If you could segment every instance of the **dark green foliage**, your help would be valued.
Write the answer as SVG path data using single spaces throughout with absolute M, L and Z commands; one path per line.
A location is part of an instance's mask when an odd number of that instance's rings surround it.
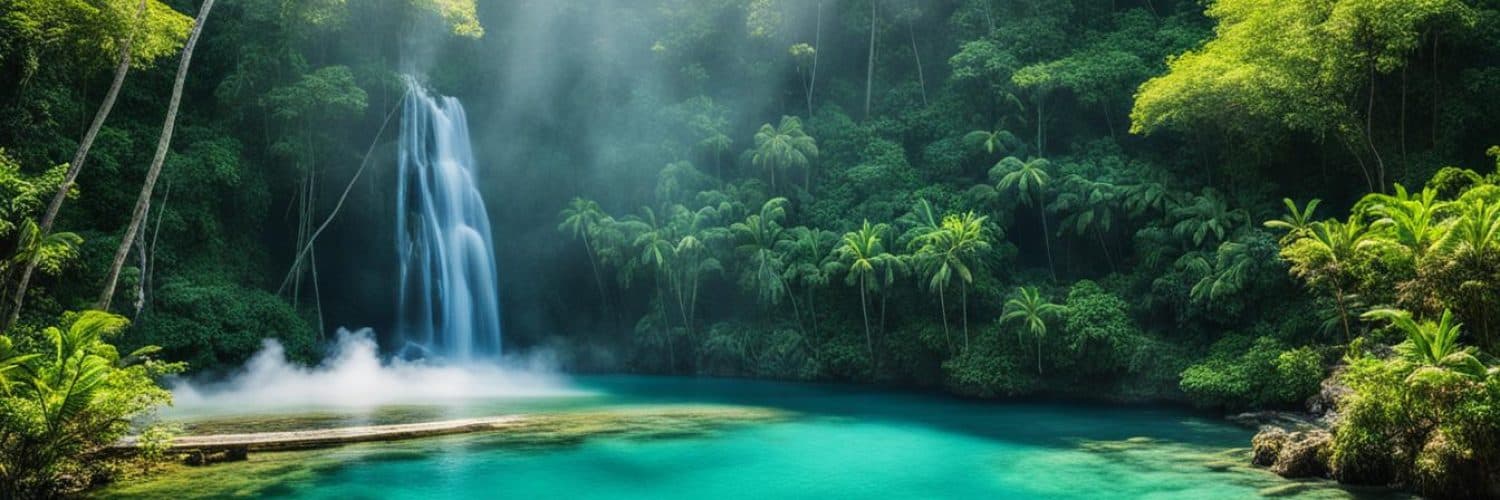
M 987 398 L 1022 395 L 1032 392 L 1037 384 L 1037 375 L 1030 368 L 1031 361 L 1020 355 L 1016 347 L 1024 347 L 1025 344 L 1002 343 L 998 329 L 988 329 L 975 339 L 975 346 L 944 362 L 942 366 L 946 388 L 959 395 Z
M 1182 372 L 1181 388 L 1196 405 L 1235 409 L 1251 407 L 1295 407 L 1316 391 L 1325 374 L 1322 355 L 1310 348 L 1287 349 L 1284 344 L 1273 337 L 1241 335 L 1227 337 L 1215 343 L 1205 361 L 1192 365 Z
M 1129 315 L 1129 306 L 1122 298 L 1103 289 L 1093 281 L 1084 280 L 1076 283 L 1072 286 L 1064 303 L 1064 330 L 1066 334 L 1066 345 L 1072 352 L 1072 356 L 1059 356 L 1059 365 L 1083 376 L 1113 373 L 1127 366 L 1134 353 L 1144 340 L 1138 326 Z
M 134 343 L 160 346 L 168 358 L 203 367 L 232 367 L 240 365 L 262 347 L 263 339 L 275 339 L 285 347 L 289 359 L 310 363 L 316 359 L 318 338 L 312 328 L 286 303 L 268 292 L 227 284 L 201 284 L 173 279 L 159 287 L 155 297 L 157 304 L 150 318 L 135 328 L 129 338 Z
M 223 0 L 196 58 L 178 131 L 138 251 L 128 259 L 117 308 L 133 317 L 125 344 L 159 344 L 197 370 L 227 370 L 274 337 L 301 361 L 314 358 L 325 326 L 389 324 L 391 136 L 371 137 L 403 97 L 403 71 L 466 104 L 499 247 L 508 350 L 558 342 L 616 360 L 591 369 L 887 383 L 935 387 L 973 397 L 1061 394 L 1127 399 L 1183 399 L 1215 408 L 1296 408 L 1317 388 L 1336 352 L 1402 344 L 1405 333 L 1359 321 L 1369 310 L 1398 307 L 1432 320 L 1449 310 L 1474 363 L 1446 351 L 1432 366 L 1487 364 L 1500 341 L 1500 177 L 1482 155 L 1497 137 L 1500 11 L 1492 2 L 1021 1 L 937 0 L 870 19 L 868 2 L 552 2 Z M 0 139 L 11 158 L 0 172 L 0 291 L 18 257 L 48 256 L 16 330 L 19 343 L 35 342 L 54 316 L 90 300 L 140 187 L 170 81 L 169 68 L 136 69 L 57 227 L 75 238 L 45 242 L 21 237 L 78 141 L 104 87 L 127 0 L 22 0 L 0 16 L 0 82 Z M 1358 395 L 1341 470 L 1350 480 L 1399 481 L 1436 493 L 1467 473 L 1465 453 L 1494 448 L 1490 400 L 1476 392 L 1432 408 L 1409 409 L 1399 380 L 1356 365 Z M 371 173 L 352 188 L 347 208 L 314 247 L 322 262 L 293 261 L 369 149 Z M 154 1 L 149 59 L 171 56 L 185 20 Z M 1394 454 L 1384 445 L 1440 412 L 1445 428 Z M 86 28 L 55 44 L 49 27 L 70 23 Z M 92 17 L 80 5 L 110 6 Z

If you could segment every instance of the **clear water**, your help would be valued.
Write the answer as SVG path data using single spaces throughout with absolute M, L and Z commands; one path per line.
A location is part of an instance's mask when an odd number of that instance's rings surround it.
M 271 498 L 563 498 L 567 499 L 966 498 L 1255 498 L 1273 496 L 1340 498 L 1376 495 L 1343 490 L 1326 481 L 1291 482 L 1246 466 L 1249 432 L 1212 418 L 1164 408 L 1050 404 L 987 403 L 861 388 L 748 381 L 662 378 L 606 377 L 579 381 L 592 395 L 469 405 L 457 413 L 482 413 L 499 409 L 543 413 L 710 404 L 785 410 L 785 419 L 700 428 L 690 432 L 645 435 L 605 430 L 577 439 L 515 442 L 495 436 L 473 435 L 349 447 L 296 454 L 255 454 L 250 462 L 187 470 L 105 491 L 106 496 L 194 498 L 240 495 Z

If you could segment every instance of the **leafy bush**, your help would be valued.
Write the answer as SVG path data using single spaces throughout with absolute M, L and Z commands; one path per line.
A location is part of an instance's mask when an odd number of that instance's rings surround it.
M 1117 295 L 1105 290 L 1095 282 L 1085 280 L 1074 284 L 1066 299 L 1064 317 L 1066 337 L 1070 348 L 1076 355 L 1060 357 L 1060 366 L 1075 366 L 1080 373 L 1107 373 L 1121 368 L 1139 340 L 1140 332 L 1129 316 L 1129 305 Z
M 1005 349 L 1001 344 L 997 330 L 989 329 L 976 339 L 972 347 L 942 363 L 945 386 L 954 393 L 965 396 L 987 398 L 1001 396 L 1013 396 L 1028 393 L 1034 390 L 1038 382 L 1035 373 L 1030 370 L 1030 361 L 1018 356 L 1019 349 Z
M 170 359 L 185 361 L 195 370 L 208 370 L 238 366 L 261 348 L 263 339 L 274 338 L 282 343 L 291 359 L 310 363 L 315 357 L 316 336 L 312 327 L 288 304 L 269 292 L 223 283 L 199 284 L 181 280 L 174 280 L 157 289 L 156 306 L 141 318 L 128 339 L 136 345 L 159 345 Z
M 123 357 L 107 340 L 127 326 L 126 318 L 98 311 L 64 315 L 63 326 L 46 328 L 47 345 L 30 352 L 14 349 L 11 339 L 0 336 L 0 422 L 0 498 L 44 498 L 81 489 L 108 475 L 109 459 L 103 451 L 127 432 L 132 418 L 171 401 L 171 394 L 154 383 L 156 377 L 181 370 L 181 364 L 164 364 L 146 358 L 155 348 L 143 348 Z
M 1324 375 L 1321 355 L 1315 350 L 1305 347 L 1289 350 L 1276 338 L 1263 336 L 1253 338 L 1242 335 L 1231 335 L 1214 344 L 1207 359 L 1184 370 L 1181 375 L 1180 387 L 1195 405 L 1236 409 L 1254 407 L 1289 407 L 1298 404 L 1316 391 Z
M 1493 373 L 1482 379 L 1450 372 L 1440 376 L 1411 380 L 1411 376 L 1419 367 L 1406 361 L 1365 358 L 1352 363 L 1341 379 L 1350 386 L 1350 393 L 1340 401 L 1339 410 L 1342 418 L 1335 433 L 1332 462 L 1335 477 L 1344 482 L 1360 484 L 1407 484 L 1423 495 L 1454 498 L 1483 496 L 1485 489 L 1495 481 L 1494 471 L 1484 468 L 1500 458 L 1500 382 Z

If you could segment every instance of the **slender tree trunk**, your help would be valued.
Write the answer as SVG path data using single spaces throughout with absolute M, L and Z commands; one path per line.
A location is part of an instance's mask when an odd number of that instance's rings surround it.
M 1401 93 L 1399 127 L 1402 173 L 1403 178 L 1408 173 L 1409 167 L 1407 147 L 1407 112 L 1408 88 L 1407 65 L 1403 64 L 1402 68 L 1401 83 Z
M 1112 115 L 1109 110 L 1109 103 L 1107 100 L 1101 104 L 1106 121 L 1107 126 L 1110 132 L 1112 139 L 1118 140 L 1115 128 L 1113 124 Z
M 1042 365 L 1042 344 L 1041 346 L 1042 336 L 1040 335 L 1035 335 L 1036 339 L 1037 349 L 1037 365 L 1038 373 L 1040 376 L 1043 372 Z
M 811 285 L 806 286 L 807 298 L 807 302 L 810 310 L 809 317 L 811 324 L 811 334 L 815 337 L 819 335 L 818 321 L 815 303 L 814 287 Z
M 886 324 L 886 319 L 887 303 L 888 293 L 883 288 L 880 293 L 881 301 L 880 321 L 879 328 L 884 337 L 887 333 Z
M 65 175 L 64 179 L 40 220 L 37 241 L 45 241 L 50 235 L 57 216 L 86 161 L 92 145 L 106 120 L 110 114 L 133 62 L 132 57 L 133 35 L 121 38 L 119 60 L 110 86 L 92 122 L 79 145 Z M 13 296 L 10 313 L 0 327 L 0 331 L 7 331 L 16 321 L 24 304 L 25 294 L 40 257 L 39 252 L 26 261 Z M 139 4 L 136 15 L 137 22 L 143 18 L 148 4 L 143 0 Z
M 673 341 L 667 314 L 666 309 L 666 295 L 660 283 L 662 277 L 658 276 L 657 280 L 658 302 L 660 318 L 663 335 L 669 349 L 669 373 L 677 373 L 677 366 L 675 360 L 675 346 Z
M 868 314 L 868 308 L 866 296 L 866 278 L 862 276 L 860 280 L 860 285 L 862 313 L 864 321 L 864 326 L 867 342 L 867 349 L 871 365 L 873 368 L 875 357 L 873 351 L 873 343 Z
M 1346 345 L 1352 343 L 1352 336 L 1347 309 L 1345 302 L 1345 295 L 1342 286 L 1335 281 L 1336 304 L 1343 327 Z
M 1367 101 L 1366 123 L 1364 129 L 1364 135 L 1368 146 L 1376 163 L 1379 192 L 1383 193 L 1387 192 L 1386 183 L 1386 169 L 1381 155 L 1373 140 L 1373 104 L 1376 91 L 1376 77 L 1374 64 L 1372 60 L 1369 70 L 1369 89 Z
M 290 270 L 277 290 L 277 295 L 281 294 L 292 279 L 302 260 L 312 251 L 312 245 L 337 216 L 352 190 L 354 186 L 370 163 L 371 158 L 380 138 L 397 112 L 401 110 L 405 100 L 411 95 L 409 89 L 389 112 L 368 148 L 360 165 L 344 189 L 337 202 L 329 214 L 312 234 L 294 259 Z
M 1105 254 L 1107 262 L 1112 272 L 1117 272 L 1113 262 L 1112 255 L 1101 231 L 1096 224 L 1095 228 L 1095 232 L 1101 246 Z
M 1348 152 L 1355 158 L 1357 163 L 1360 167 L 1366 181 L 1369 192 L 1376 192 L 1376 187 L 1375 182 L 1368 167 L 1364 161 L 1362 156 L 1354 146 L 1348 137 L 1347 138 L 1343 132 L 1334 134 L 1339 137 L 1340 141 Z
M 961 281 L 961 308 L 963 317 L 962 321 L 964 333 L 964 347 L 966 351 L 970 348 L 970 336 L 968 327 L 967 308 L 967 284 Z
M 939 289 L 940 303 L 940 307 L 942 322 L 944 329 L 944 335 L 947 346 L 950 353 L 953 351 L 950 333 L 949 334 L 948 320 L 946 313 L 946 306 L 944 290 L 945 287 L 940 286 Z
M 139 229 L 150 201 L 150 196 L 160 172 L 169 148 L 188 70 L 190 66 L 193 50 L 201 34 L 204 25 L 215 0 L 204 0 L 182 54 L 167 112 L 164 128 L 159 140 L 155 157 L 149 169 L 141 192 L 132 215 L 132 219 L 121 240 L 121 244 L 115 255 L 95 309 L 107 311 L 112 300 L 120 272 L 136 233 Z
M 799 332 L 806 333 L 806 330 L 801 320 L 800 311 L 794 292 L 790 288 L 785 279 L 778 277 L 779 280 L 793 309 L 794 316 Z
M 608 297 L 604 287 L 600 271 L 596 259 L 595 252 L 592 247 L 589 236 L 585 232 L 583 236 L 583 240 L 586 250 L 587 255 L 589 259 L 599 293 L 600 293 L 601 309 L 605 309 L 608 301 Z
M 145 277 L 149 270 L 147 267 L 147 246 L 145 238 L 145 231 L 141 231 L 136 234 L 135 244 L 133 246 L 136 251 L 137 259 L 137 263 L 141 272 L 140 276 L 136 284 L 136 295 L 134 300 L 131 305 L 132 309 L 132 321 L 136 320 L 139 316 L 145 305 L 145 288 L 146 284 Z
M 171 180 L 170 177 L 167 181 L 161 207 L 158 211 L 158 216 L 151 240 L 150 245 L 149 256 L 143 278 L 146 282 L 147 310 L 149 311 L 154 293 L 154 275 L 155 269 L 154 258 L 163 222 L 170 196 L 171 188 Z
M 1433 82 L 1432 99 L 1433 105 L 1431 121 L 1431 143 L 1433 148 L 1437 148 L 1440 110 L 1439 99 L 1441 88 L 1441 83 L 1439 77 L 1439 34 L 1435 31 L 1433 35 L 1432 60 L 1431 66 Z
M 866 96 L 864 110 L 866 119 L 870 118 L 873 87 L 873 73 L 875 62 L 876 19 L 877 13 L 876 8 L 877 2 L 874 0 L 870 0 L 871 9 L 870 14 L 870 35 L 868 49 L 867 76 L 867 81 Z
M 1037 117 L 1036 140 L 1038 157 L 1045 157 L 1044 146 L 1044 114 L 1045 96 L 1040 89 L 1038 91 L 1036 101 Z
M 1049 267 L 1049 271 L 1053 282 L 1057 280 L 1050 244 L 1051 235 L 1050 230 L 1046 216 L 1046 210 L 1044 205 L 1039 202 L 1038 207 L 1044 230 L 1043 239 Z
M 814 97 L 818 64 L 821 48 L 820 40 L 821 38 L 821 22 L 822 0 L 818 0 L 816 7 L 816 12 L 814 50 L 814 56 L 810 72 L 810 76 L 806 96 L 808 115 L 810 120 L 814 113 Z
M 925 83 L 925 76 L 916 40 L 914 35 L 913 20 L 908 19 L 908 29 L 913 55 L 915 60 L 922 100 L 924 107 L 928 105 L 927 89 Z

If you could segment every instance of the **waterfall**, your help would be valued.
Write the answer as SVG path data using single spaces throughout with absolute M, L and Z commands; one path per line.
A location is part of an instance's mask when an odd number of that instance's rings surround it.
M 501 345 L 501 334 L 497 274 L 491 228 L 485 204 L 475 184 L 473 155 L 465 112 L 457 98 L 430 95 L 413 77 L 406 77 L 410 94 L 404 103 L 398 165 L 399 173 L 396 217 L 397 250 L 400 266 L 396 333 L 402 350 L 419 349 L 422 353 L 464 360 L 499 356 Z

